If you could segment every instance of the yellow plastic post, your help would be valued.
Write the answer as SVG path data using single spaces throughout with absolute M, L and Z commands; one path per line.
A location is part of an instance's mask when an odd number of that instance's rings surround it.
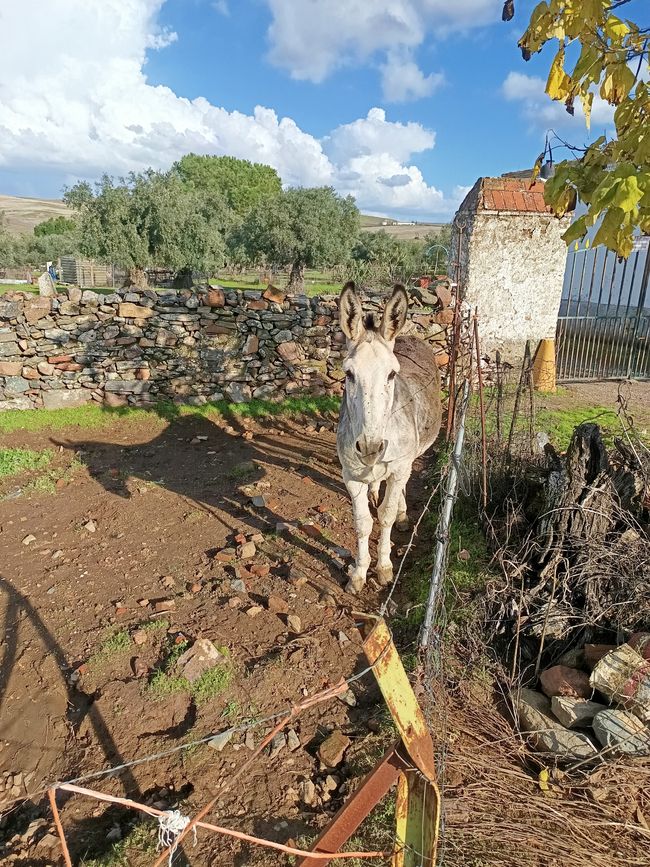
M 539 344 L 533 363 L 532 373 L 533 377 L 533 382 L 535 389 L 541 392 L 551 393 L 555 393 L 557 389 L 556 380 L 555 339 L 542 339 Z

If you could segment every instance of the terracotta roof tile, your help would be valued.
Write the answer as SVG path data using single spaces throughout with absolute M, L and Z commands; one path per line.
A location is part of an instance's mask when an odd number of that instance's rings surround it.
M 487 210 L 542 213 L 546 213 L 551 211 L 544 201 L 544 181 L 537 181 L 531 184 L 530 178 L 482 178 L 480 182 L 478 204 L 479 210 Z

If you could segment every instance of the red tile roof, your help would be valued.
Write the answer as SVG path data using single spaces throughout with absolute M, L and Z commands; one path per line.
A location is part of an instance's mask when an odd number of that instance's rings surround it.
M 551 213 L 551 208 L 544 202 L 544 181 L 535 181 L 532 185 L 530 179 L 524 178 L 489 178 L 485 177 L 478 180 L 461 205 L 459 210 L 475 210 L 542 213 Z

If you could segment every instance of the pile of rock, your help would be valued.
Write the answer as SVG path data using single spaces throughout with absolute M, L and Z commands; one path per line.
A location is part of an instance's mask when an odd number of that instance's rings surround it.
M 519 725 L 531 746 L 538 751 L 553 754 L 561 759 L 576 761 L 593 758 L 600 754 L 603 758 L 650 755 L 650 633 L 636 633 L 620 646 L 586 644 L 583 648 L 565 654 L 558 664 L 543 671 L 538 679 L 541 691 L 522 689 L 516 700 Z
M 52 298 L 16 293 L 0 297 L 0 409 L 58 408 L 79 405 L 94 400 L 111 406 L 151 404 L 161 399 L 197 404 L 225 398 L 236 403 L 258 399 L 280 399 L 295 392 L 340 393 L 344 376 L 339 366 L 345 350 L 345 339 L 338 325 L 337 296 L 327 295 L 312 297 L 290 295 L 269 285 L 264 291 L 228 290 L 214 284 L 187 290 L 117 290 L 108 295 L 72 287 Z M 415 308 L 406 331 L 415 331 L 438 348 L 439 365 L 446 364 L 447 329 L 453 318 L 450 293 L 441 291 L 434 311 Z M 383 307 L 384 296 L 372 296 L 365 299 L 369 310 Z

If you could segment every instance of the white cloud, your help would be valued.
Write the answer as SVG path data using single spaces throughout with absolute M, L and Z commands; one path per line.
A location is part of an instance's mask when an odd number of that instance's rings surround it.
M 412 59 L 412 51 L 428 40 L 446 37 L 450 32 L 466 30 L 498 20 L 501 7 L 493 0 L 462 0 L 458 3 L 447 0 L 315 0 L 266 0 L 272 15 L 268 35 L 270 46 L 269 57 L 274 64 L 286 70 L 296 79 L 320 82 L 337 68 L 363 63 L 375 58 L 379 58 L 386 100 L 402 101 L 429 95 L 440 82 L 436 76 L 425 76 Z M 401 57 L 404 82 L 400 87 L 396 57 Z
M 149 84 L 145 75 L 147 49 L 168 45 L 172 35 L 158 27 L 158 13 L 165 0 L 50 0 L 45 8 L 40 0 L 5 0 L 0 13 L 0 28 L 3 34 L 3 74 L 0 80 L 0 169 L 21 176 L 49 174 L 63 183 L 79 177 L 94 179 L 106 172 L 118 175 L 150 166 L 165 169 L 185 152 L 227 154 L 273 165 L 287 185 L 333 185 L 341 192 L 354 194 L 360 207 L 405 214 L 441 215 L 453 212 L 455 199 L 449 200 L 425 181 L 419 169 L 409 164 L 412 155 L 433 148 L 436 134 L 417 123 L 391 123 L 382 109 L 372 108 L 365 117 L 335 129 L 321 141 L 299 128 L 292 118 L 279 118 L 272 109 L 257 106 L 251 115 L 218 107 L 201 97 L 191 100 L 176 95 L 169 87 Z M 52 50 L 51 32 L 76 34 Z
M 432 73 L 426 76 L 408 54 L 403 56 L 398 56 L 390 51 L 387 61 L 381 66 L 383 95 L 387 102 L 404 102 L 429 96 L 444 83 L 444 75 L 440 73 Z
M 217 12 L 225 17 L 229 17 L 230 11 L 227 0 L 213 0 L 212 6 Z
M 542 78 L 511 71 L 503 82 L 502 92 L 507 100 L 520 103 L 526 116 L 537 126 L 547 126 L 574 125 L 574 129 L 578 128 L 586 132 L 584 115 L 580 100 L 575 101 L 575 116 L 569 115 L 563 103 L 551 100 L 545 92 L 546 83 Z M 591 127 L 599 128 L 613 124 L 614 107 L 610 105 L 595 93 L 591 113 Z

